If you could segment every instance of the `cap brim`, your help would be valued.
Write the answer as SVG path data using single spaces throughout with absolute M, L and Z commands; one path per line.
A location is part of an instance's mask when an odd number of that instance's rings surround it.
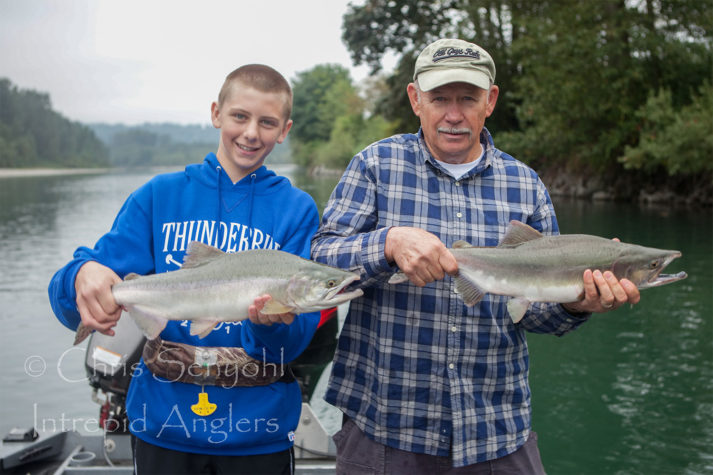
M 486 90 L 490 88 L 490 79 L 488 75 L 482 72 L 471 69 L 449 68 L 447 69 L 436 69 L 422 72 L 417 77 L 419 89 L 423 91 L 429 91 L 440 86 L 451 83 L 461 82 L 471 84 Z

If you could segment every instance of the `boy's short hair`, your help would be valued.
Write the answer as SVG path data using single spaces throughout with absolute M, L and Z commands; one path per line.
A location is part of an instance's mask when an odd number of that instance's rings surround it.
M 275 93 L 284 93 L 287 98 L 285 105 L 285 120 L 288 121 L 291 115 L 293 94 L 290 86 L 287 80 L 276 70 L 266 65 L 258 64 L 249 64 L 240 67 L 231 72 L 226 78 L 220 91 L 218 98 L 218 106 L 220 107 L 227 98 L 234 83 L 239 82 L 243 84 L 254 88 L 262 92 Z

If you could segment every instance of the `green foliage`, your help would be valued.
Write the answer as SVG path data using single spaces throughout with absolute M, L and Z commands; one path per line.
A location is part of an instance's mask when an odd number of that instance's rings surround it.
M 293 110 L 292 114 L 293 126 L 290 132 L 293 139 L 305 143 L 315 141 L 328 141 L 335 119 L 348 112 L 358 98 L 351 83 L 348 70 L 340 65 L 323 64 L 299 73 L 293 83 Z
M 500 95 L 494 115 L 486 123 L 499 147 L 534 165 L 565 166 L 609 174 L 621 171 L 622 163 L 633 169 L 648 170 L 659 167 L 672 174 L 695 173 L 710 158 L 710 106 L 705 91 L 694 93 L 704 82 L 713 78 L 713 9 L 699 0 L 602 0 L 586 2 L 567 0 L 437 0 L 426 2 L 407 0 L 365 0 L 360 6 L 351 5 L 343 20 L 343 38 L 356 64 L 367 64 L 377 71 L 385 54 L 396 54 L 400 60 L 396 69 L 387 79 L 388 91 L 375 110 L 396 123 L 400 131 L 411 131 L 417 125 L 406 99 L 405 88 L 411 77 L 415 57 L 424 46 L 439 37 L 459 37 L 482 45 L 495 58 Z M 669 136 L 667 160 L 653 152 L 654 143 L 642 130 L 656 128 L 656 137 Z M 643 115 L 664 112 L 662 101 L 667 103 L 668 122 L 642 123 Z M 669 99 L 652 100 L 651 91 L 669 90 Z
M 315 163 L 331 169 L 344 169 L 349 161 L 367 145 L 393 134 L 393 125 L 380 116 L 373 116 L 365 120 L 361 115 L 352 114 L 339 117 L 335 122 L 329 141 L 318 146 L 315 151 Z
M 701 87 L 699 94 L 690 105 L 678 109 L 674 107 L 673 95 L 670 89 L 662 89 L 656 94 L 650 95 L 646 103 L 637 111 L 636 116 L 640 122 L 639 140 L 637 146 L 627 146 L 624 154 L 620 159 L 625 168 L 655 172 L 663 169 L 670 175 L 706 173 L 713 173 L 713 88 L 709 82 Z
M 517 35 L 511 27 L 513 11 L 508 1 L 420 0 L 368 0 L 362 5 L 350 5 L 343 19 L 343 39 L 350 51 L 355 64 L 368 64 L 374 72 L 380 71 L 382 58 L 388 54 L 395 54 L 399 59 L 396 69 L 386 80 L 389 90 L 374 110 L 394 123 L 397 130 L 403 132 L 414 132 L 419 126 L 419 121 L 413 114 L 406 93 L 406 85 L 413 80 L 413 67 L 419 52 L 429 43 L 439 38 L 458 37 L 477 43 L 494 55 L 497 67 L 497 81 L 504 93 L 498 100 L 498 114 L 489 120 L 488 127 L 493 132 L 517 128 L 517 119 L 515 115 L 516 99 L 509 93 L 512 80 L 518 73 L 518 66 L 509 48 L 512 37 Z M 521 1 L 523 8 L 538 2 Z
M 352 157 L 368 144 L 392 133 L 392 125 L 379 115 L 365 118 L 367 101 L 359 96 L 345 68 L 335 65 L 319 65 L 311 69 L 299 73 L 293 85 L 294 100 L 292 117 L 293 125 L 289 137 L 294 160 L 298 165 L 308 168 L 319 166 L 336 169 L 343 169 Z M 380 85 L 372 83 L 377 89 Z
M 102 167 L 108 164 L 108 151 L 88 127 L 69 120 L 52 110 L 49 95 L 30 90 L 21 90 L 11 84 L 10 79 L 0 78 L 0 167 Z

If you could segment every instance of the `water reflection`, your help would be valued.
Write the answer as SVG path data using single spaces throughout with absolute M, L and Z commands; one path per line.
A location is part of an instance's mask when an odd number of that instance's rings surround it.
M 540 449 L 549 474 L 713 473 L 713 272 L 713 220 L 710 211 L 667 210 L 619 204 L 557 200 L 556 205 L 562 233 L 588 233 L 656 247 L 682 250 L 683 256 L 669 266 L 670 272 L 687 271 L 689 278 L 669 286 L 642 291 L 642 304 L 595 317 L 576 332 L 561 338 L 529 334 L 534 429 L 540 434 Z M 0 380 L 4 388 L 13 387 L 0 395 L 0 419 L 4 425 L 31 425 L 35 403 L 40 417 L 58 418 L 63 413 L 70 417 L 96 418 L 97 406 L 92 403 L 86 383 L 69 383 L 58 376 L 56 364 L 71 346 L 71 334 L 52 317 L 45 289 L 52 274 L 69 259 L 77 245 L 92 245 L 108 227 L 128 194 L 158 171 L 96 175 L 0 179 L 0 321 L 4 324 L 0 339 L 5 370 Z M 321 211 L 339 177 L 312 178 L 295 167 L 284 167 L 276 171 L 287 174 L 295 185 L 311 193 Z M 47 362 L 46 374 L 30 378 L 24 365 L 31 356 L 39 356 Z M 73 379 L 82 379 L 83 367 L 62 367 L 63 374 Z M 327 422 L 335 431 L 340 419 L 331 412 Z

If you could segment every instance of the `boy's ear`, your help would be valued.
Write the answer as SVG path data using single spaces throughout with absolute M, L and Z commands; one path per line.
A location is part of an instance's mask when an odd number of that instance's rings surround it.
M 221 129 L 221 124 L 219 107 L 217 103 L 218 102 L 212 102 L 211 107 L 211 121 L 214 127 L 219 129 L 220 127 Z
M 291 119 L 286 122 L 280 135 L 277 140 L 277 143 L 281 144 L 282 143 L 283 143 L 288 134 L 288 133 L 291 128 L 293 124 L 293 122 Z

